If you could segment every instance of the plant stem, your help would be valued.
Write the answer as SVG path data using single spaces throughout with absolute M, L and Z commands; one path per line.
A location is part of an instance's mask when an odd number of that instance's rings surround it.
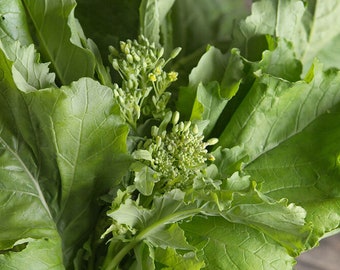
M 132 241 L 123 247 L 115 256 L 110 262 L 106 269 L 104 270 L 115 270 L 118 266 L 121 261 L 132 248 L 134 248 L 135 245 L 138 244 L 139 240 L 135 239 L 136 240 Z

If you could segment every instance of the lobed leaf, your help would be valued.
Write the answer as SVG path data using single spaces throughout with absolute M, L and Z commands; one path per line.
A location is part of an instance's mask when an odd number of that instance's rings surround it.
M 91 51 L 82 46 L 83 39 L 81 31 L 74 16 L 74 10 L 76 3 L 74 0 L 59 1 L 35 0 L 22 0 L 24 7 L 25 5 L 27 20 L 31 21 L 36 34 L 35 38 L 39 41 L 39 48 L 44 60 L 50 62 L 59 80 L 63 84 L 68 84 L 83 77 L 94 77 L 95 65 L 95 57 Z

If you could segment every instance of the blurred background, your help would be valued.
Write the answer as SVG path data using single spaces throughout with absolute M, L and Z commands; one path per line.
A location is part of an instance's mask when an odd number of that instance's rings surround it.
M 297 270 L 340 270 L 340 233 L 321 240 L 320 245 L 316 248 L 307 252 L 302 254 L 298 259 L 298 263 L 295 268 Z

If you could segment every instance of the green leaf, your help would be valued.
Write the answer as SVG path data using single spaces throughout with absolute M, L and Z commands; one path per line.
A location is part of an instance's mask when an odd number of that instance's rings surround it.
M 153 270 L 155 269 L 154 256 L 154 249 L 151 245 L 146 242 L 141 242 L 140 244 L 135 247 L 134 251 L 136 258 L 136 260 L 135 267 L 130 270 Z
M 25 92 L 28 92 L 43 88 L 54 87 L 55 74 L 49 72 L 48 63 L 40 63 L 40 55 L 36 52 L 29 33 L 24 9 L 21 2 L 13 1 L 5 6 L 0 5 L 0 12 L 4 13 L 1 23 L 4 24 L 2 30 L 0 27 L 0 33 L 1 37 L 0 48 L 5 54 L 9 60 L 13 62 L 12 72 L 14 81 L 19 89 Z M 15 29 L 23 29 L 22 32 L 16 32 Z
M 202 269 L 205 265 L 203 261 L 199 261 L 196 256 L 193 252 L 183 254 L 178 254 L 175 249 L 169 247 L 165 249 L 160 248 L 156 249 L 155 253 L 155 257 L 156 261 L 164 266 L 162 269 L 166 269 L 171 270 L 169 269 L 178 270 L 186 269 L 189 270 L 197 270 Z
M 261 70 L 260 72 L 266 73 L 286 80 L 294 82 L 300 80 L 300 76 L 302 72 L 302 65 L 300 61 L 296 59 L 296 56 L 292 44 L 286 40 L 282 39 L 275 40 L 269 36 L 267 36 L 267 40 L 271 43 L 269 50 L 264 51 L 262 60 L 258 64 L 254 63 L 254 68 L 257 73 L 259 72 L 256 68 Z
M 165 18 L 167 13 L 168 13 L 175 1 L 176 0 L 142 0 L 140 6 L 140 33 L 147 38 L 150 42 L 154 42 L 155 44 L 159 44 L 160 38 L 161 25 Z
M 289 253 L 295 256 L 305 249 L 305 245 L 309 245 L 308 240 L 311 230 L 310 224 L 305 224 L 306 211 L 301 207 L 297 206 L 293 203 L 288 203 L 286 199 L 279 199 L 275 200 L 270 197 L 263 194 L 257 184 L 246 175 L 241 175 L 236 171 L 232 176 L 224 180 L 221 185 L 219 190 L 211 191 L 208 197 L 201 192 L 193 193 L 192 197 L 198 200 L 206 201 L 203 207 L 202 213 L 204 213 L 208 216 L 221 216 L 232 223 L 243 224 L 253 227 L 269 236 L 286 248 Z M 203 192 L 207 195 L 207 190 Z
M 159 181 L 159 178 L 157 172 L 156 172 L 149 167 L 144 164 L 140 162 L 136 162 L 132 164 L 131 169 L 135 172 L 134 183 L 138 191 L 142 193 L 143 195 L 148 196 L 152 194 L 154 189 L 155 183 Z M 146 150 L 143 151 L 147 152 Z
M 26 143 L 26 139 L 32 139 L 35 135 L 20 132 L 25 129 L 33 128 L 28 118 L 29 114 L 27 106 L 22 97 L 22 93 L 17 90 L 11 77 L 11 64 L 1 50 L 0 53 L 0 157 L 0 201 L 1 205 L 0 210 L 0 269 L 21 269 L 26 266 L 36 269 L 63 269 L 62 262 L 61 241 L 53 217 L 55 204 L 49 201 L 45 193 L 44 186 L 41 182 L 40 173 L 34 150 L 35 143 Z
M 136 234 L 132 236 L 122 235 L 127 237 L 123 242 L 127 242 L 118 253 L 109 255 L 104 266 L 108 269 L 115 269 L 128 252 L 134 248 L 143 241 L 147 241 L 151 246 L 164 248 L 169 247 L 177 249 L 192 249 L 192 247 L 187 243 L 183 232 L 178 226 L 176 222 L 189 218 L 199 213 L 202 210 L 195 204 L 186 204 L 184 201 L 184 193 L 179 190 L 173 190 L 161 196 L 154 196 L 151 210 L 140 206 L 134 201 L 129 198 L 117 208 L 107 213 L 117 223 L 125 225 L 129 228 L 136 230 Z
M 0 13 L 1 17 L 0 24 L 0 33 L 1 41 L 5 43 L 9 41 L 13 41 L 18 40 L 22 44 L 26 46 L 32 43 L 32 40 L 25 14 L 25 9 L 23 5 L 21 0 L 4 0 L 0 2 Z
M 339 104 L 334 109 L 322 115 L 315 120 L 300 133 L 288 139 L 279 146 L 263 154 L 254 161 L 245 167 L 246 171 L 255 177 L 260 181 L 265 181 L 265 185 L 263 185 L 263 192 L 274 198 L 281 197 L 285 197 L 303 206 L 307 211 L 307 220 L 313 222 L 315 236 L 320 237 L 326 233 L 338 228 L 340 224 L 339 210 L 340 204 L 339 196 L 340 192 L 340 186 L 337 180 L 340 175 L 340 169 L 339 159 L 340 147 L 338 146 L 337 139 L 340 135 L 340 130 L 338 126 L 339 116 Z
M 219 84 L 216 82 L 212 82 L 204 86 L 203 84 L 199 84 L 197 88 L 197 96 L 194 103 L 190 119 L 191 121 L 200 120 L 208 120 L 209 122 L 207 126 L 204 130 L 203 134 L 207 137 L 214 127 L 220 115 L 228 101 L 228 100 L 222 97 Z
M 55 234 L 56 240 L 52 238 L 42 238 L 38 240 L 28 239 L 26 243 L 22 244 L 27 245 L 24 249 L 19 252 L 14 251 L 3 254 L 0 253 L 0 268 L 4 270 L 23 269 L 48 270 L 61 270 L 65 269 L 62 261 L 60 245 L 57 234 Z
M 273 270 L 292 269 L 292 264 L 294 263 L 294 259 L 288 255 L 285 249 L 263 233 L 245 225 L 230 223 L 219 217 L 209 217 L 208 219 L 203 217 L 195 217 L 190 223 L 182 223 L 181 226 L 185 232 L 189 242 L 201 251 L 199 258 L 204 260 L 206 264 L 205 269 L 211 270 L 215 269 L 246 270 L 253 270 L 255 265 L 258 269 L 269 270 Z
M 40 56 L 35 50 L 33 43 L 27 47 L 21 46 L 20 42 L 8 43 L 0 43 L 0 47 L 5 53 L 6 51 L 7 56 L 13 63 L 12 69 L 13 79 L 18 89 L 24 92 L 29 92 L 51 87 L 55 87 L 55 74 L 50 72 L 48 67 L 49 63 L 40 63 Z
M 201 83 L 205 84 L 214 81 L 218 82 L 222 80 L 227 64 L 227 55 L 223 55 L 221 51 L 214 47 L 209 46 L 205 54 L 201 58 L 197 65 L 191 72 L 189 76 L 189 86 L 180 88 L 178 101 L 177 102 L 177 109 L 181 112 L 182 117 L 186 118 L 190 117 L 197 93 L 197 88 Z
M 325 67 L 339 67 L 339 56 L 335 53 L 337 49 L 336 44 L 340 43 L 340 32 L 338 28 L 328 26 L 340 23 L 339 13 L 340 9 L 340 3 L 336 0 L 325 1 L 315 0 L 302 1 L 296 0 L 283 1 L 281 0 L 263 0 L 254 2 L 252 9 L 252 15 L 247 18 L 240 26 L 240 32 L 236 40 L 240 41 L 236 44 L 242 47 L 246 57 L 251 57 L 252 48 L 257 47 L 256 36 L 267 34 L 285 39 L 291 42 L 297 57 L 303 64 L 304 69 L 304 73 L 309 70 L 314 58 L 317 57 L 325 64 Z M 263 13 L 264 9 L 267 12 Z
M 257 78 L 248 94 L 231 119 L 220 138 L 219 145 L 229 148 L 237 145 L 243 146 L 244 151 L 249 157 L 249 162 L 253 161 L 262 153 L 274 148 L 290 137 L 300 132 L 319 116 L 325 113 L 333 107 L 339 101 L 340 97 L 338 93 L 337 83 L 340 79 L 339 73 L 333 69 L 322 73 L 322 66 L 316 62 L 310 71 L 311 77 L 306 77 L 306 81 L 299 81 L 295 83 L 291 83 L 265 74 Z
M 221 85 L 221 95 L 225 98 L 229 100 L 235 96 L 239 89 L 239 87 L 243 79 L 244 75 L 244 65 L 238 50 L 236 49 L 232 49 L 229 56 L 228 61 L 227 68 L 226 66 L 225 72 L 222 78 Z
M 45 61 L 50 61 L 59 81 L 63 84 L 68 84 L 82 77 L 94 77 L 95 62 L 95 58 L 93 54 L 90 50 L 84 48 L 82 44 L 83 40 L 79 27 L 74 16 L 74 9 L 76 4 L 74 0 L 58 1 L 32 0 L 23 0 L 24 5 L 27 12 L 27 20 L 31 21 L 36 34 L 35 37 L 38 41 L 40 46 L 40 51 Z
M 200 212 L 200 209 L 196 205 L 184 204 L 184 193 L 179 190 L 172 190 L 171 192 L 167 193 L 160 197 L 155 196 L 153 205 L 151 209 L 139 207 L 136 203 L 129 199 L 125 204 L 121 204 L 119 208 L 108 213 L 109 216 L 120 223 L 128 225 L 129 227 L 137 229 L 140 233 L 136 236 L 138 241 L 145 239 L 157 239 L 157 234 L 161 232 L 165 235 L 159 239 L 169 239 L 161 244 L 163 245 L 170 244 L 172 240 L 176 240 L 176 237 L 170 237 L 170 235 L 176 236 L 170 231 L 175 231 L 169 225 L 186 218 L 194 215 Z M 182 242 L 183 238 L 175 247 L 187 247 L 187 244 Z
M 109 87 L 113 88 L 113 85 L 110 73 L 108 67 L 104 66 L 103 60 L 102 60 L 100 52 L 97 46 L 91 39 L 87 39 L 86 48 L 88 48 L 94 55 L 96 59 L 96 74 L 98 77 L 98 81 L 102 84 Z
M 89 78 L 84 78 L 68 86 L 64 86 L 60 89 L 48 89 L 43 91 L 33 92 L 28 96 L 34 120 L 41 125 L 42 132 L 38 135 L 43 152 L 46 146 L 47 151 L 42 153 L 43 157 L 41 168 L 52 166 L 58 173 L 54 172 L 54 180 L 61 189 L 58 195 L 59 207 L 56 217 L 58 228 L 63 239 L 65 262 L 66 267 L 70 262 L 75 252 L 87 238 L 93 227 L 100 210 L 97 199 L 111 188 L 118 184 L 130 164 L 130 159 L 126 153 L 126 140 L 128 129 L 122 122 L 120 117 L 111 113 L 113 105 L 113 92 L 107 87 L 103 86 Z
M 203 120 L 209 123 L 204 130 L 204 135 L 207 137 L 216 128 L 216 124 L 228 102 L 237 92 L 244 74 L 243 70 L 244 66 L 240 56 L 236 50 L 234 50 L 229 54 L 222 54 L 221 51 L 213 47 L 208 47 L 207 52 L 203 55 L 198 64 L 191 72 L 189 78 L 189 86 L 180 88 L 179 95 L 177 102 L 177 109 L 181 112 L 182 116 L 186 117 L 190 116 L 190 120 L 194 121 Z
M 306 211 L 302 208 L 292 203 L 288 204 L 287 200 L 283 199 L 279 201 L 275 201 L 269 197 L 267 197 L 254 188 L 254 190 L 250 190 L 246 193 L 241 193 L 235 192 L 231 204 L 230 209 L 223 211 L 222 216 L 224 217 L 229 221 L 244 224 L 253 227 L 266 234 L 286 248 L 289 254 L 293 256 L 296 256 L 307 247 L 310 247 L 308 240 L 311 230 L 311 226 L 305 223 Z
M 322 66 L 316 62 L 304 80 L 292 83 L 267 75 L 259 77 L 229 123 L 220 139 L 221 145 L 230 148 L 216 159 L 225 158 L 217 162 L 226 167 L 230 165 L 241 164 L 241 170 L 245 170 L 255 181 L 263 183 L 261 191 L 266 195 L 276 200 L 285 198 L 302 206 L 307 210 L 306 221 L 311 222 L 314 226 L 313 234 L 306 246 L 307 249 L 314 245 L 317 239 L 325 233 L 336 229 L 339 225 L 339 217 L 336 213 L 340 210 L 338 200 L 340 188 L 338 181 L 339 173 L 339 161 L 338 157 L 340 150 L 336 142 L 340 135 L 338 126 L 340 97 L 337 85 L 339 84 L 340 75 L 337 70 L 322 71 Z
M 292 37 L 288 40 L 291 40 L 295 46 L 298 55 L 305 67 L 305 71 L 307 71 L 309 66 L 312 64 L 314 57 L 319 58 L 321 62 L 325 64 L 325 68 L 334 67 L 340 68 L 338 55 L 336 55 L 337 49 L 336 45 L 340 42 L 340 30 L 329 26 L 340 23 L 340 19 L 338 15 L 340 11 L 340 3 L 335 0 L 325 2 L 318 0 L 316 1 L 308 0 L 305 12 L 303 16 L 303 21 L 300 22 L 300 30 L 304 25 L 304 29 L 303 35 L 297 35 L 293 36 L 291 32 Z

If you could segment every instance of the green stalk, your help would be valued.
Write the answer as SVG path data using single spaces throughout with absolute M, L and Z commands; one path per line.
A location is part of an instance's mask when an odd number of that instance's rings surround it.
M 106 269 L 105 267 L 104 269 L 107 270 L 115 270 L 119 265 L 122 259 L 126 256 L 128 252 L 132 249 L 138 244 L 139 240 L 138 241 L 137 238 L 135 240 L 129 243 L 122 248 L 115 256 L 110 262 Z

